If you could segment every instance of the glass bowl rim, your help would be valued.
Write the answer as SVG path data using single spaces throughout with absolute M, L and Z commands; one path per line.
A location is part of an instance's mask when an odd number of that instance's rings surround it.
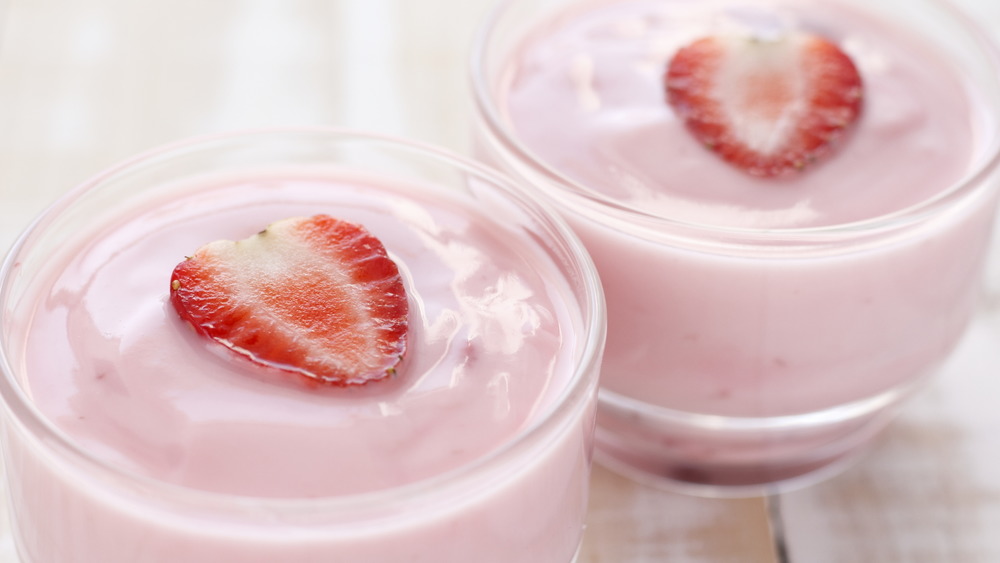
M 474 36 L 468 67 L 474 109 L 482 127 L 514 157 L 542 177 L 547 185 L 542 188 L 606 214 L 610 218 L 629 223 L 637 221 L 654 233 L 678 230 L 710 237 L 723 237 L 751 244 L 781 244 L 794 241 L 810 244 L 824 244 L 836 239 L 862 236 L 905 228 L 945 212 L 961 202 L 990 189 L 989 178 L 1000 166 L 1000 131 L 993 131 L 991 142 L 982 148 L 983 156 L 974 163 L 971 171 L 935 196 L 902 209 L 862 220 L 820 226 L 764 228 L 752 227 L 737 227 L 682 220 L 644 212 L 605 196 L 568 177 L 523 144 L 501 114 L 498 103 L 490 86 L 492 77 L 488 75 L 487 61 L 498 24 L 513 6 L 534 0 L 499 0 L 488 13 Z M 926 0 L 946 13 L 963 29 L 974 44 L 978 54 L 994 71 L 991 76 L 997 89 L 997 97 L 989 104 L 1000 125 L 1000 46 L 972 17 L 948 0 Z M 593 3 L 593 0 L 571 0 L 571 4 Z
M 210 510 L 239 510 L 249 506 L 287 512 L 303 512 L 342 515 L 369 513 L 374 510 L 405 506 L 410 508 L 399 512 L 400 519 L 410 516 L 414 510 L 425 512 L 432 506 L 434 497 L 444 497 L 465 490 L 475 490 L 477 477 L 516 458 L 537 439 L 542 439 L 591 403 L 596 404 L 597 377 L 606 333 L 604 297 L 597 272 L 582 244 L 557 214 L 543 203 L 531 197 L 515 181 L 492 169 L 450 150 L 399 137 L 344 128 L 309 126 L 258 128 L 197 136 L 152 148 L 110 167 L 73 188 L 46 208 L 23 230 L 0 263 L 0 307 L 9 299 L 9 279 L 13 274 L 18 257 L 31 237 L 75 203 L 78 198 L 130 171 L 220 146 L 226 143 L 281 136 L 318 136 L 326 140 L 361 142 L 387 147 L 465 172 L 488 182 L 491 190 L 528 212 L 531 221 L 542 226 L 571 261 L 572 268 L 580 276 L 583 305 L 579 312 L 586 333 L 578 340 L 581 350 L 565 388 L 545 415 L 524 428 L 499 447 L 469 463 L 425 479 L 390 488 L 355 494 L 305 498 L 263 497 L 214 492 L 162 481 L 119 466 L 85 450 L 39 411 L 17 380 L 4 346 L 0 344 L 0 396 L 3 410 L 27 430 L 34 444 L 43 444 L 48 454 L 57 449 L 59 458 L 68 456 L 102 477 L 122 480 L 128 484 L 159 493 L 157 500 L 179 505 L 203 507 Z M 0 315 L 7 315 L 5 306 Z

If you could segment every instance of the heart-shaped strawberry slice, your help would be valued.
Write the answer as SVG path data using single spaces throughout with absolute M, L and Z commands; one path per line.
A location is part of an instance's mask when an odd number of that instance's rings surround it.
M 359 385 L 394 374 L 406 348 L 408 302 L 400 274 L 381 242 L 361 226 L 324 215 L 310 217 L 286 219 L 272 224 L 265 230 L 242 241 L 217 241 L 199 248 L 194 255 L 177 265 L 171 277 L 170 299 L 179 316 L 190 323 L 196 331 L 256 363 L 303 375 L 313 380 L 339 386 Z
M 671 60 L 665 78 L 668 102 L 698 140 L 729 162 L 755 176 L 772 177 L 802 169 L 826 155 L 833 145 L 858 118 L 862 105 L 862 80 L 852 60 L 832 42 L 818 35 L 802 32 L 789 32 L 775 39 L 734 36 L 713 36 L 700 39 L 679 50 Z

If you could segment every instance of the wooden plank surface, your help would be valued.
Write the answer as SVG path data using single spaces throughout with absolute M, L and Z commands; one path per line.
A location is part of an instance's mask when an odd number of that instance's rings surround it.
M 909 405 L 863 462 L 837 478 L 809 489 L 784 495 L 780 500 L 782 519 L 787 532 L 790 560 L 807 562 L 878 561 L 989 563 L 1000 561 L 1000 351 L 1000 266 L 996 252 L 982 300 L 981 311 L 959 348 L 931 386 Z
M 410 137 L 467 152 L 470 113 L 465 64 L 473 30 L 493 1 L 487 0 L 132 0 L 9 0 L 0 35 L 0 248 L 6 249 L 31 218 L 61 193 L 100 170 L 135 153 L 175 139 L 224 130 L 274 125 L 316 124 L 350 126 Z M 774 499 L 775 522 L 769 522 L 766 499 L 716 500 L 686 497 L 640 486 L 597 467 L 582 563 L 723 562 L 810 562 L 1000 562 L 1000 556 L 1000 368 L 1000 248 L 998 244 L 976 324 L 940 378 L 903 412 L 875 449 L 857 465 L 831 481 Z M 1000 30 L 1000 1 L 962 0 L 962 4 L 993 29 Z M 0 520 L 0 563 L 16 562 L 4 522 Z
M 710 499 L 690 497 L 640 486 L 599 466 L 594 471 L 591 490 L 591 503 L 583 552 L 580 563 L 624 563 L 685 562 L 767 563 L 777 561 L 768 515 L 768 509 L 763 499 Z

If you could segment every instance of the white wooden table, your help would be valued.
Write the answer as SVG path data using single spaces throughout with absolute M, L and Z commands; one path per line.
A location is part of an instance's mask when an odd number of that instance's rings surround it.
M 9 0 L 0 35 L 0 248 L 6 249 L 31 218 L 65 190 L 108 166 L 146 148 L 193 135 L 255 126 L 320 124 L 355 127 L 419 139 L 468 153 L 470 107 L 465 67 L 471 34 L 493 0 Z M 592 505 L 582 563 L 697 562 L 998 562 L 1000 557 L 1000 245 L 998 239 L 978 317 L 959 350 L 933 385 L 906 408 L 872 453 L 841 476 L 820 485 L 772 499 L 714 500 L 685 497 L 644 488 L 597 467 L 592 488 Z M 1000 38 L 1000 1 L 959 0 L 969 10 Z M 15 563 L 5 524 L 0 521 L 0 563 Z

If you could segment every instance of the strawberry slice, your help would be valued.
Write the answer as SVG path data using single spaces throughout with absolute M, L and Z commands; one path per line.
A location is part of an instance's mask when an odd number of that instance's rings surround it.
M 700 39 L 679 50 L 670 62 L 665 78 L 668 102 L 697 139 L 727 161 L 755 176 L 772 177 L 802 169 L 829 153 L 832 146 L 858 118 L 862 105 L 862 80 L 852 60 L 834 44 L 820 36 L 803 32 L 791 32 L 774 39 L 728 36 L 713 36 Z
M 358 385 L 392 376 L 405 351 L 408 304 L 400 273 L 380 241 L 361 226 L 321 214 L 307 218 L 294 218 L 275 222 L 263 231 L 242 241 L 216 241 L 199 248 L 194 255 L 177 265 L 171 277 L 170 299 L 177 313 L 200 333 L 254 362 L 336 386 Z

